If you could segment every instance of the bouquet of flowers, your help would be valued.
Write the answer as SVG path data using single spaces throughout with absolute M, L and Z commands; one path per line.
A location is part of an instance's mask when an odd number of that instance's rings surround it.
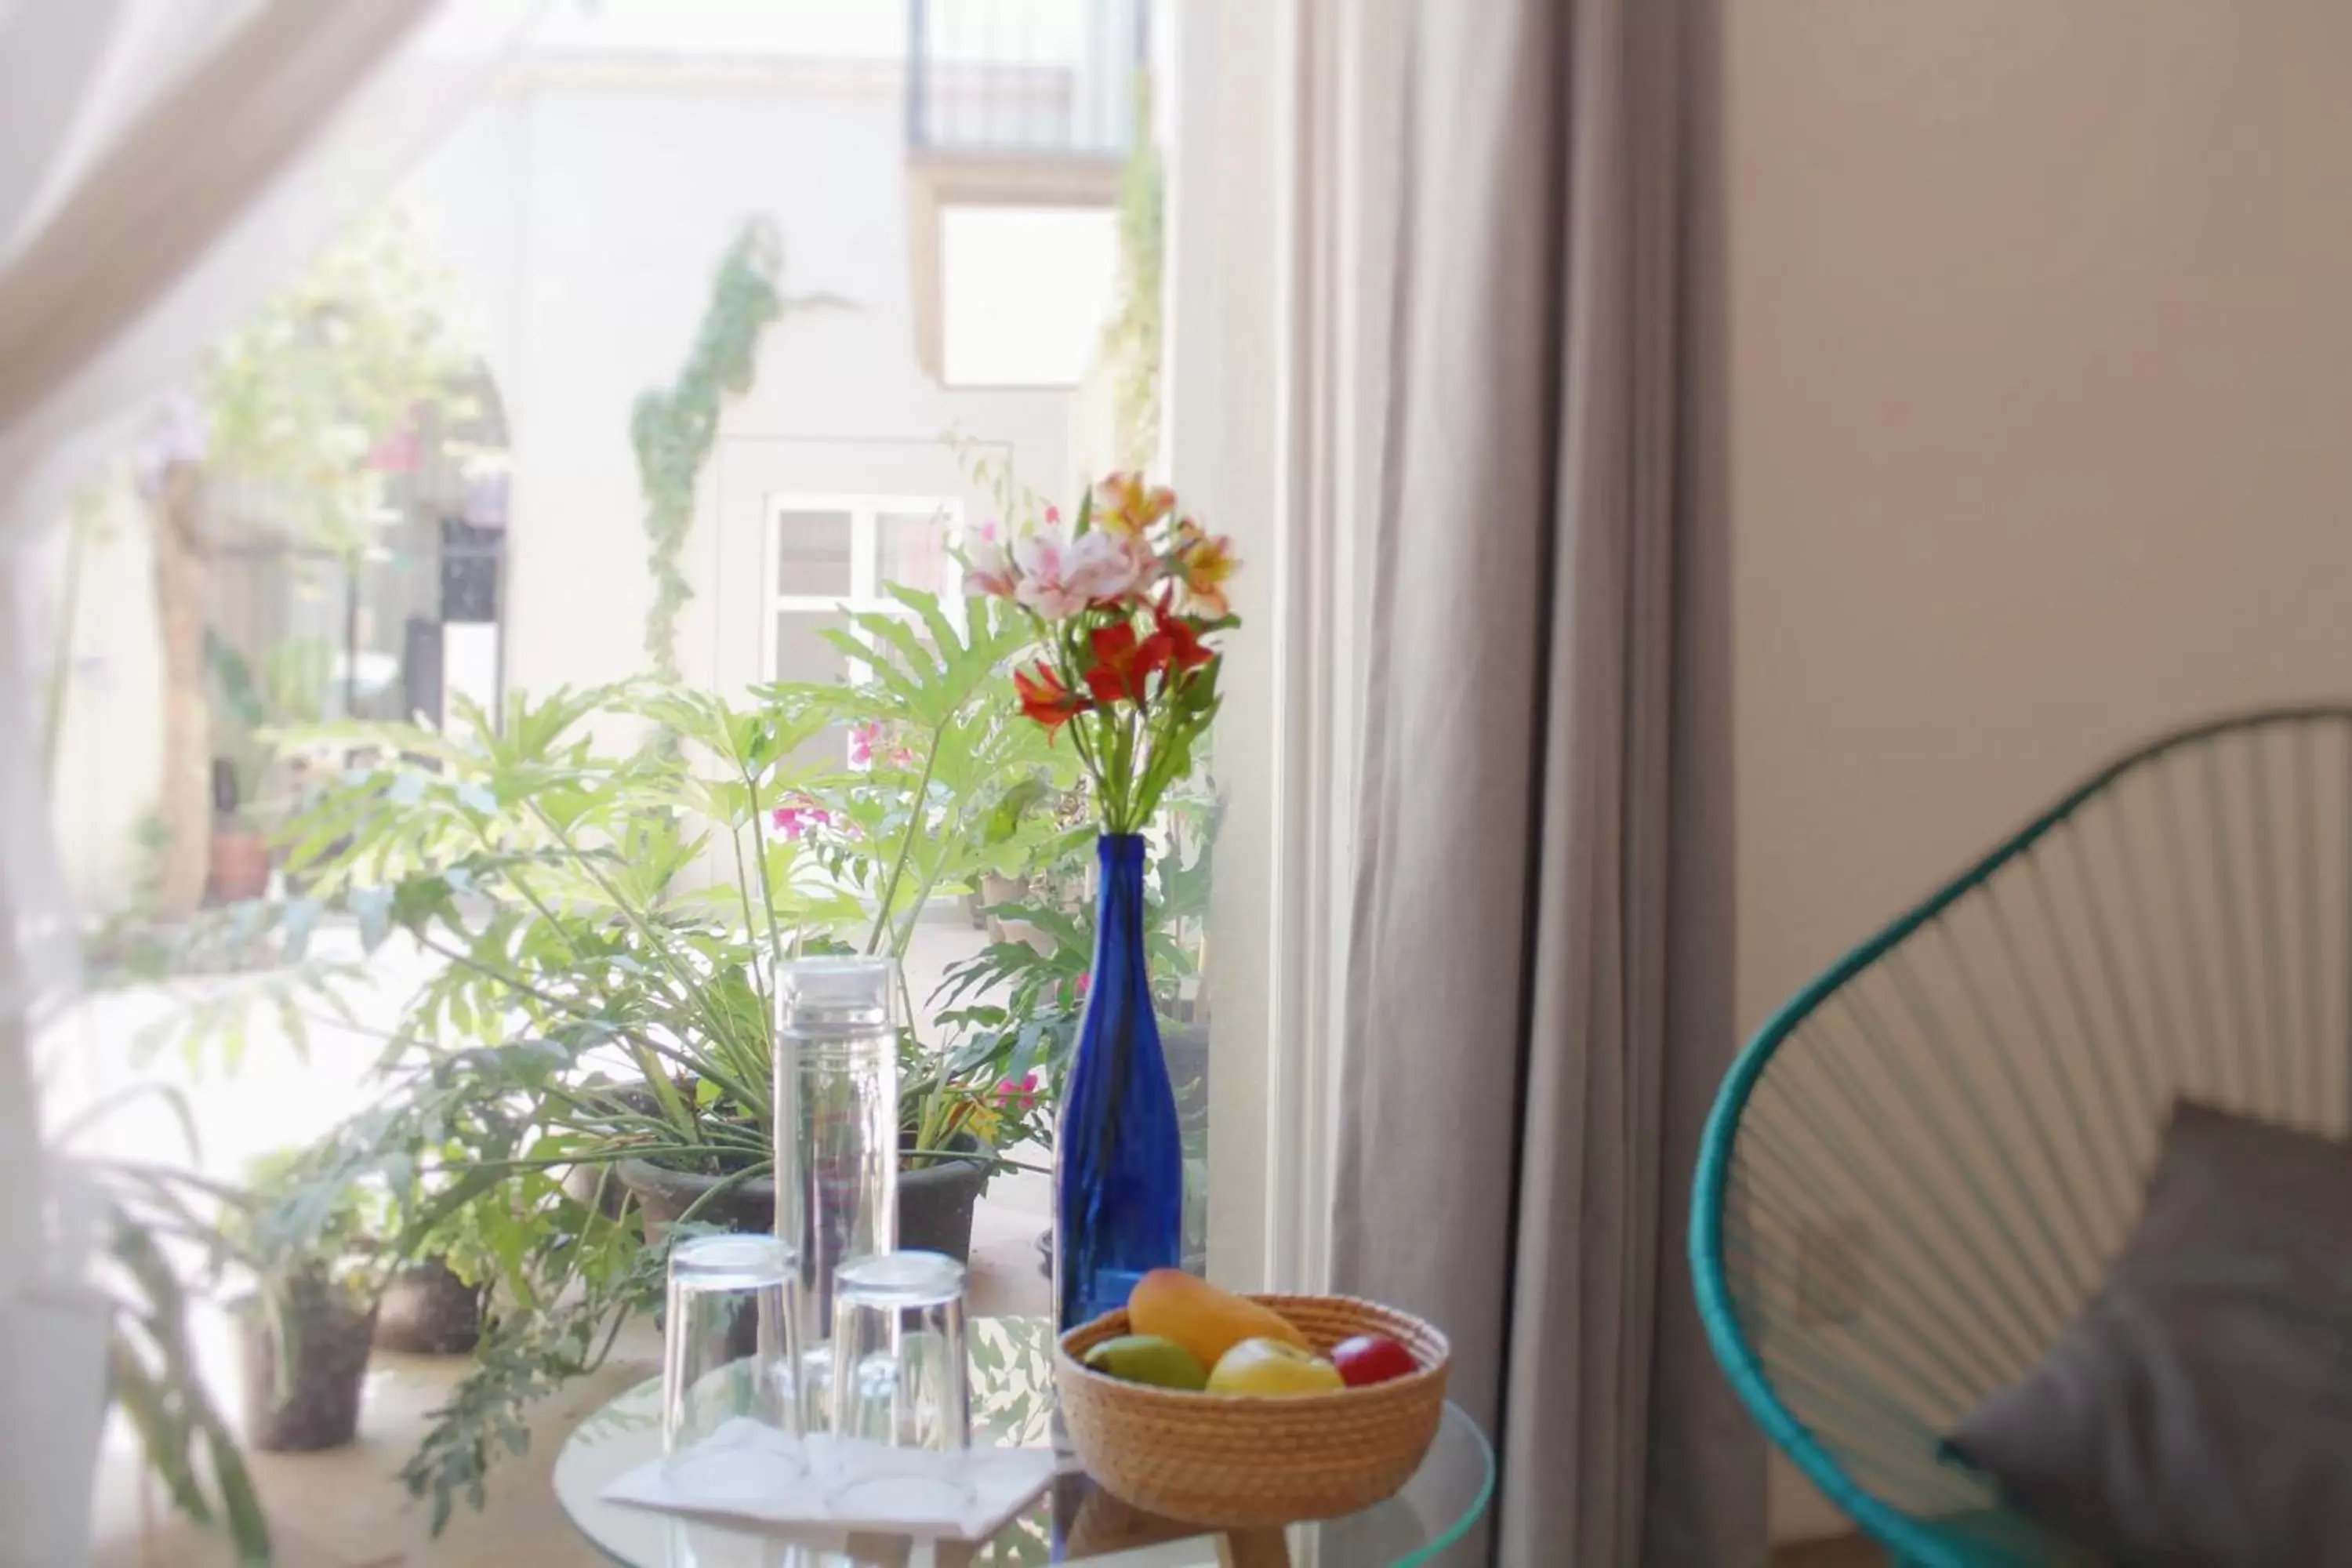
M 1216 713 L 1221 654 L 1202 638 L 1240 623 L 1227 603 L 1227 585 L 1239 565 L 1231 542 L 1180 513 L 1171 489 L 1147 486 L 1137 473 L 1115 473 L 1082 499 L 1074 525 L 1066 527 L 1057 508 L 1012 538 L 997 522 L 983 525 L 967 554 L 966 593 L 1011 600 L 1028 613 L 1038 627 L 1042 656 L 1014 672 L 1022 710 L 1054 736 L 1066 728 L 1092 780 L 1106 835 L 1140 833 L 1170 784 L 1190 773 L 1193 743 Z

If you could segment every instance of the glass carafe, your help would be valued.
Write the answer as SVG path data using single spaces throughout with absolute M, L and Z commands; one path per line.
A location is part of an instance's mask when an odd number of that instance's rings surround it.
M 776 1041 L 777 1226 L 798 1258 L 804 1361 L 800 1399 L 813 1428 L 822 1425 L 829 1405 L 831 1315 L 835 1269 L 847 1258 L 894 1250 L 897 1234 L 898 1079 L 893 1001 L 897 987 L 897 965 L 886 958 L 821 958 L 787 963 L 779 971 Z

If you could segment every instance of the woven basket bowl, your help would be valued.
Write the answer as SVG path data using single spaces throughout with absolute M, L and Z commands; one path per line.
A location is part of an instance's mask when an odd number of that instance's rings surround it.
M 1115 1496 L 1143 1510 L 1189 1523 L 1240 1529 L 1339 1516 L 1369 1507 L 1396 1492 L 1418 1468 L 1438 1431 L 1451 1350 L 1436 1328 L 1401 1311 L 1348 1297 L 1254 1295 L 1296 1326 L 1321 1355 L 1357 1333 L 1383 1333 L 1411 1349 L 1421 1370 L 1383 1384 L 1324 1394 L 1250 1398 L 1172 1390 L 1116 1379 L 1086 1367 L 1083 1357 L 1095 1344 L 1129 1331 L 1124 1309 L 1066 1331 L 1056 1346 L 1055 1375 L 1063 1415 L 1077 1456 L 1090 1478 Z

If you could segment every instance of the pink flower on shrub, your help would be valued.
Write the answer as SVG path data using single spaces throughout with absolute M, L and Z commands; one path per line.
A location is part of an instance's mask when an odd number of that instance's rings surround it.
M 848 757 L 854 765 L 867 765 L 879 758 L 897 767 L 911 767 L 917 759 L 914 749 L 900 740 L 895 740 L 888 725 L 881 721 L 869 721 L 852 727 Z
M 996 1094 L 1000 1108 L 1009 1113 L 1026 1113 L 1036 1110 L 1040 1096 L 1038 1074 L 1032 1070 L 1019 1080 L 1004 1079 L 997 1086 Z
M 773 808 L 771 818 L 773 828 L 789 840 L 798 841 L 814 829 L 832 826 L 834 820 L 833 814 L 819 806 L 810 797 L 801 796 Z

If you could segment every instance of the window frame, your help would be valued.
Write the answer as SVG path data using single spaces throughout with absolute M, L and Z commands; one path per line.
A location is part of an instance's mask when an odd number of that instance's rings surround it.
M 949 551 L 960 547 L 966 524 L 962 497 L 879 492 L 775 492 L 766 497 L 762 531 L 761 654 L 761 684 L 784 680 L 778 668 L 780 616 L 785 614 L 827 616 L 851 612 L 879 613 L 913 622 L 916 614 L 882 593 L 880 519 L 920 515 L 940 519 Z M 847 595 L 788 594 L 780 586 L 782 516 L 792 513 L 831 513 L 845 515 L 850 521 L 850 586 Z M 951 580 L 934 584 L 904 584 L 937 593 L 950 622 L 962 630 L 963 605 Z M 869 638 L 853 625 L 848 629 L 853 638 L 870 647 Z M 852 678 L 866 673 L 865 661 L 850 659 Z M 952 556 L 944 575 L 953 576 Z

